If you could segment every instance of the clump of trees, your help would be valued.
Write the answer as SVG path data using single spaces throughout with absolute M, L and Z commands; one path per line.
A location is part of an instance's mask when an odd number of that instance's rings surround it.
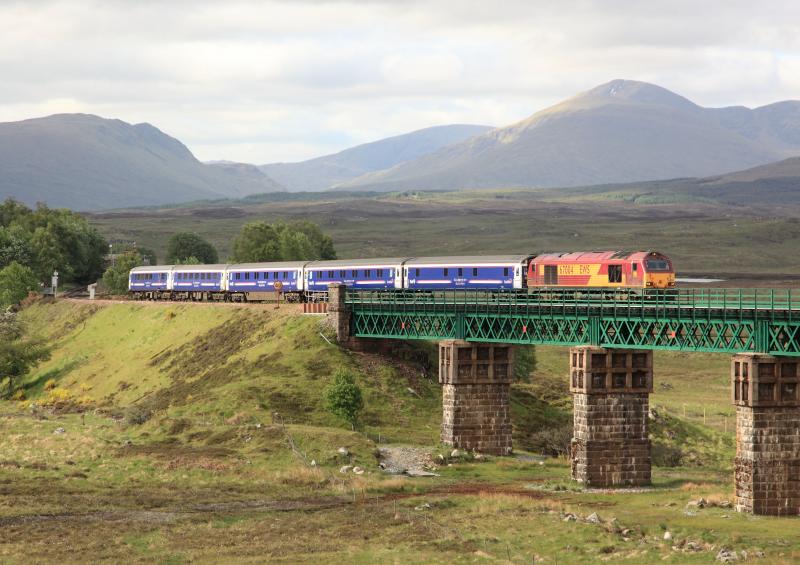
M 364 405 L 363 398 L 360 387 L 356 384 L 354 375 L 349 371 L 345 369 L 338 369 L 333 376 L 333 382 L 324 392 L 326 408 L 332 413 L 344 419 L 355 429 Z
M 8 381 L 5 396 L 12 397 L 18 378 L 26 374 L 30 368 L 40 361 L 47 359 L 51 353 L 44 339 L 25 336 L 22 325 L 15 313 L 7 311 L 0 314 L 0 383 L 4 380 Z
M 59 270 L 61 281 L 85 284 L 94 281 L 103 271 L 103 263 L 108 244 L 83 217 L 67 209 L 52 209 L 40 203 L 34 210 L 12 199 L 7 199 L 0 206 L 0 268 L 4 268 L 14 263 L 30 269 L 39 282 L 48 281 L 54 270 Z
M 336 254 L 331 237 L 324 234 L 318 225 L 307 221 L 298 221 L 289 223 L 279 223 L 272 225 L 262 222 L 254 222 L 246 224 L 234 240 L 231 261 L 239 263 L 281 261 L 336 259 Z
M 26 297 L 30 291 L 38 290 L 39 286 L 38 280 L 32 269 L 17 262 L 13 262 L 8 265 L 0 269 L 0 309 L 4 309 L 10 306 L 18 303 Z
M 211 264 L 218 263 L 219 259 L 218 253 L 211 243 L 204 239 L 199 234 L 188 232 L 180 232 L 171 236 L 167 244 L 167 249 L 166 260 L 167 264 Z
M 132 250 L 118 256 L 113 265 L 108 268 L 103 275 L 102 281 L 104 285 L 112 294 L 119 295 L 124 294 L 128 291 L 129 273 L 132 268 L 139 266 L 143 264 L 142 257 L 138 252 Z

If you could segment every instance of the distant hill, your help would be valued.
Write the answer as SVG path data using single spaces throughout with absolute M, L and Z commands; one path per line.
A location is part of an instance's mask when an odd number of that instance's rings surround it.
M 678 182 L 671 189 L 675 192 L 685 192 L 692 195 L 732 204 L 764 204 L 773 206 L 800 204 L 800 157 L 794 157 L 781 161 L 759 166 L 746 170 L 708 178 Z
M 628 80 L 615 80 L 541 111 L 514 125 L 496 129 L 384 170 L 370 173 L 340 185 L 342 189 L 382 190 L 487 188 L 498 187 L 564 187 L 683 177 L 704 177 L 758 165 L 800 154 L 800 101 L 786 101 L 754 109 L 739 107 L 708 109 L 656 85 Z
M 263 165 L 259 168 L 268 175 L 292 191 L 310 191 L 325 190 L 370 172 L 389 168 L 403 162 L 412 160 L 435 151 L 445 146 L 460 142 L 491 130 L 489 126 L 457 124 L 431 127 L 365 144 L 344 150 L 336 154 L 328 155 L 297 163 L 279 163 Z
M 41 201 L 51 206 L 85 210 L 165 204 L 199 199 L 237 196 L 284 189 L 256 167 L 235 165 L 206 165 L 197 160 L 182 143 L 149 124 L 131 124 L 84 114 L 62 114 L 48 117 L 0 124 L 0 198 L 13 197 L 29 204 Z

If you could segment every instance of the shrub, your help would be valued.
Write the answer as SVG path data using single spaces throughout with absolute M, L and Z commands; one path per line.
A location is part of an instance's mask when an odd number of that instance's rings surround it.
M 19 390 L 15 391 L 11 397 L 11 400 L 20 401 L 22 401 L 26 400 L 26 395 L 24 390 L 22 389 L 17 389 Z
M 46 381 L 44 386 L 44 390 L 49 391 L 55 389 L 57 386 L 57 381 L 53 379 L 50 379 Z
M 131 406 L 125 410 L 124 417 L 125 422 L 129 425 L 140 425 L 145 423 L 152 417 L 152 412 L 148 409 L 138 406 Z
M 363 407 L 363 399 L 361 390 L 355 382 L 355 379 L 352 373 L 343 369 L 339 369 L 334 375 L 332 384 L 326 389 L 325 393 L 326 407 L 332 413 L 343 418 L 350 423 L 354 430 Z
M 567 456 L 570 452 L 571 441 L 573 436 L 573 426 L 571 422 L 561 426 L 542 430 L 534 434 L 531 439 L 532 447 L 545 453 L 556 456 Z

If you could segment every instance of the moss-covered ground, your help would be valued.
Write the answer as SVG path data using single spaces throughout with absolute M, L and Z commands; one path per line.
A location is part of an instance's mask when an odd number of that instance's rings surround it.
M 320 317 L 299 315 L 295 308 L 120 303 L 108 305 L 64 301 L 30 306 L 21 314 L 30 332 L 47 336 L 53 345 L 52 356 L 19 384 L 26 399 L 0 403 L 0 561 L 228 562 L 454 562 L 559 563 L 621 561 L 628 563 L 679 562 L 710 563 L 723 546 L 770 563 L 792 563 L 800 559 L 799 519 L 755 517 L 737 513 L 723 502 L 732 500 L 733 420 L 727 390 L 728 359 L 722 356 L 662 354 L 656 357 L 656 391 L 650 399 L 657 411 L 650 423 L 658 463 L 652 488 L 631 491 L 589 492 L 570 481 L 567 459 L 541 456 L 542 439 L 568 425 L 571 415 L 563 349 L 539 347 L 530 381 L 516 384 L 513 393 L 516 456 L 478 461 L 466 456 L 438 464 L 437 477 L 415 478 L 382 474 L 376 463 L 375 448 L 391 445 L 413 445 L 447 456 L 449 451 L 438 444 L 441 396 L 431 369 L 419 361 L 428 352 L 423 344 L 418 355 L 384 356 L 346 352 L 326 341 L 329 332 Z M 365 411 L 358 431 L 325 411 L 321 393 L 337 367 L 351 368 L 364 392 Z M 361 466 L 365 474 L 339 473 L 344 464 Z M 686 504 L 702 497 L 713 503 L 703 509 Z M 599 523 L 585 520 L 596 512 Z

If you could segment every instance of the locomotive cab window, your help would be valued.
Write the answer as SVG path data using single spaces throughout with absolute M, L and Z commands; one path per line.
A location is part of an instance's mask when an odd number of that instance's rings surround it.
M 622 265 L 608 265 L 608 283 L 622 283 Z
M 648 259 L 645 263 L 646 269 L 648 271 L 669 271 L 669 263 L 665 260 Z
M 635 275 L 638 271 L 638 264 L 634 263 L 632 266 L 632 271 Z

